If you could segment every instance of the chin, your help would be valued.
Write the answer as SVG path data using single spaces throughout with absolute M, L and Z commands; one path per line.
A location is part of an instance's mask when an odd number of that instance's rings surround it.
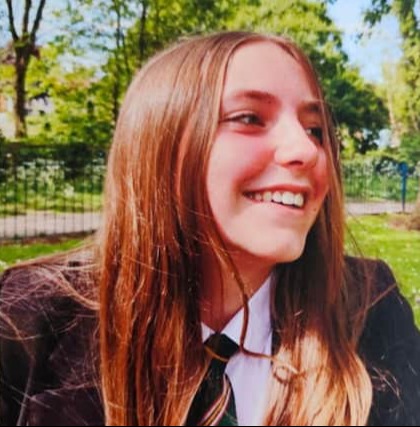
M 299 245 L 294 244 L 292 245 L 277 251 L 272 258 L 272 262 L 275 264 L 291 263 L 298 260 L 302 255 L 304 251 L 304 245 L 299 246 Z
M 299 259 L 302 255 L 304 251 L 306 242 L 306 235 L 305 238 L 300 238 L 279 240 L 270 242 L 266 240 L 259 239 L 252 244 L 248 245 L 242 245 L 242 251 L 247 253 L 254 261 L 263 264 L 273 266 L 277 264 L 291 263 Z

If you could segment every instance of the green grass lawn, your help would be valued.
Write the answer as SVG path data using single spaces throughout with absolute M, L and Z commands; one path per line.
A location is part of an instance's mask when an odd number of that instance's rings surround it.
M 348 221 L 349 228 L 356 239 L 364 256 L 372 258 L 380 258 L 390 265 L 404 294 L 412 305 L 418 325 L 420 326 L 420 232 L 396 230 L 389 225 L 390 217 L 386 215 L 368 216 L 353 218 Z M 54 244 L 43 243 L 27 245 L 9 245 L 0 247 L 0 271 L 18 260 L 24 260 L 43 255 L 76 247 L 81 241 L 73 239 Z M 355 253 L 350 243 L 350 239 L 347 239 L 347 251 L 350 255 Z
M 71 239 L 69 240 L 65 240 L 55 244 L 47 243 L 17 244 L 6 245 L 0 246 L 0 272 L 17 262 L 26 260 L 41 256 L 71 249 L 77 247 L 80 243 L 80 239 Z
M 372 258 L 378 258 L 383 260 L 390 266 L 394 273 L 403 293 L 409 300 L 413 308 L 417 323 L 420 328 L 420 232 L 400 230 L 396 229 L 390 225 L 391 217 L 387 215 L 380 215 L 376 216 L 368 216 L 353 218 L 347 221 L 352 234 L 355 238 L 364 256 Z M 350 243 L 350 239 L 347 239 L 347 251 L 351 254 L 355 253 Z

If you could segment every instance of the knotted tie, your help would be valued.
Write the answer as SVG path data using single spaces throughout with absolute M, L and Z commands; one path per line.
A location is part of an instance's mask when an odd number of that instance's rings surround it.
M 238 345 L 225 335 L 216 333 L 211 336 L 205 343 L 206 350 L 212 355 L 212 359 L 205 377 L 198 390 L 190 409 L 186 425 L 189 426 L 237 426 L 237 421 L 235 402 L 232 387 L 229 379 L 225 372 L 226 366 L 229 360 L 238 350 Z

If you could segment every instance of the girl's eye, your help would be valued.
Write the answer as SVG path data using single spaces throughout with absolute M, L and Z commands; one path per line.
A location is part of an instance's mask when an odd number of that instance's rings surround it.
M 323 131 L 321 127 L 311 127 L 306 129 L 306 134 L 307 132 L 308 136 L 316 138 L 321 144 L 323 141 Z
M 259 126 L 263 127 L 264 126 L 264 122 L 263 121 L 258 115 L 250 113 L 243 113 L 238 115 L 237 115 L 227 119 L 226 121 L 231 122 L 236 122 L 247 125 L 252 126 Z

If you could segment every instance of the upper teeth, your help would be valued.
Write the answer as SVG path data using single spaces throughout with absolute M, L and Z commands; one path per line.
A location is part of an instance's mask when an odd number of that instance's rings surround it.
M 300 193 L 295 194 L 291 192 L 287 192 L 273 191 L 275 192 L 267 191 L 262 192 L 258 192 L 249 194 L 251 198 L 261 202 L 272 202 L 279 203 L 290 206 L 295 206 L 300 208 L 304 206 L 305 200 L 304 195 Z

